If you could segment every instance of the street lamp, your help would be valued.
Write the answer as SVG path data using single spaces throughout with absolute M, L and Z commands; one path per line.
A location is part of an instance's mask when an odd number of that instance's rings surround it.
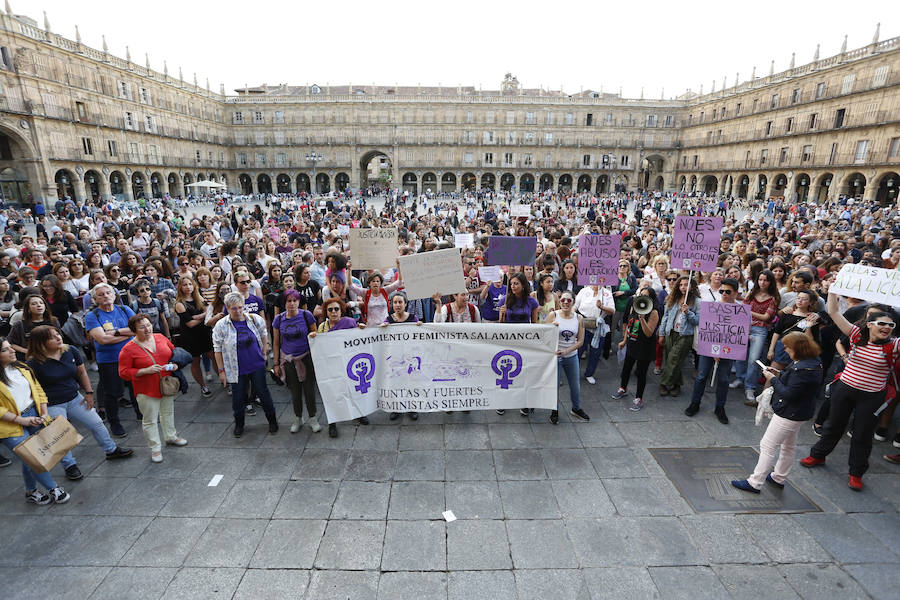
M 324 156 L 319 154 L 313 150 L 306 155 L 306 160 L 312 163 L 312 186 L 311 184 L 312 195 L 316 195 L 317 191 L 316 168 L 316 164 L 320 161 L 324 159 Z

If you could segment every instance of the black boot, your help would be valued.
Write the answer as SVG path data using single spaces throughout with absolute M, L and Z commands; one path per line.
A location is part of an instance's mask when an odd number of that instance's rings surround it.
M 269 428 L 268 430 L 271 435 L 278 432 L 279 428 L 276 415 L 274 413 L 266 416 L 269 424 Z
M 235 418 L 235 423 L 233 433 L 234 437 L 238 438 L 241 437 L 244 431 L 244 415 Z

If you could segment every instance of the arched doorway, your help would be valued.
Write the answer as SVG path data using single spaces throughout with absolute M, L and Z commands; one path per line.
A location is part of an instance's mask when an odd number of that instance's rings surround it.
M 341 172 L 335 176 L 335 187 L 336 191 L 341 192 L 345 191 L 349 186 L 350 181 L 350 177 L 345 173 Z
M 600 194 L 604 194 L 608 193 L 609 189 L 609 179 L 608 175 L 603 174 L 597 178 L 596 189 L 596 193 Z
M 414 195 L 418 194 L 418 184 L 417 186 L 418 178 L 414 173 L 409 172 L 402 175 L 402 190 L 409 193 Z
M 627 176 L 622 175 L 616 176 L 615 185 L 615 193 L 623 193 L 627 192 L 628 180 Z
M 186 187 L 192 183 L 193 179 L 191 173 L 185 173 L 182 178 L 183 184 L 183 188 L 185 191 L 185 195 L 192 193 L 192 188 Z
M 471 173 L 465 173 L 462 177 L 461 182 L 464 190 L 474 190 L 477 183 L 477 179 L 475 175 Z
M 75 194 L 73 184 L 75 175 L 66 169 L 61 169 L 56 172 L 55 181 L 57 188 L 57 197 L 62 200 L 65 196 L 75 201 Z
M 393 182 L 392 167 L 391 159 L 385 152 L 378 150 L 373 150 L 363 154 L 360 159 L 360 180 L 359 184 L 361 189 L 372 187 L 379 189 L 386 189 L 391 187 Z
M 881 176 L 878 186 L 878 190 L 876 194 L 876 200 L 882 207 L 897 203 L 898 193 L 898 186 L 900 186 L 900 176 L 894 172 L 888 172 Z
M 660 192 L 664 191 L 664 179 L 661 175 L 657 176 L 653 186 L 654 191 Z
M 101 192 L 100 188 L 101 176 L 96 170 L 89 170 L 84 173 L 85 190 L 87 195 L 91 201 L 97 201 L 101 199 Z
M 809 196 L 810 187 L 811 183 L 811 179 L 809 175 L 805 173 L 802 173 L 796 176 L 795 194 L 798 202 L 806 202 Z
M 316 194 L 326 194 L 331 191 L 330 184 L 330 179 L 328 175 L 324 173 L 320 173 L 316 175 Z
M 687 187 L 687 178 L 683 175 L 680 180 L 679 187 L 680 192 L 685 192 Z
M 691 177 L 690 186 L 690 190 L 688 190 L 692 193 L 696 192 L 697 188 L 697 179 L 696 175 Z
M 291 180 L 290 176 L 282 173 L 276 177 L 276 188 L 278 194 L 291 194 Z
M 435 193 L 438 191 L 437 186 L 437 176 L 431 172 L 426 172 L 422 177 L 422 189 L 423 193 Z
M 709 175 L 704 177 L 701 183 L 701 187 L 706 195 L 716 195 L 718 188 L 718 180 L 715 176 Z
M 568 174 L 565 174 L 559 177 L 558 188 L 559 192 L 571 192 L 573 185 L 573 180 L 572 176 Z
M 524 173 L 520 179 L 519 190 L 524 193 L 530 193 L 534 192 L 534 186 L 535 184 L 534 175 L 528 173 Z
M 649 189 L 652 182 L 655 187 L 656 176 L 663 172 L 665 159 L 661 156 L 657 154 L 646 156 L 641 162 L 641 171 L 639 174 L 639 187 L 645 189 Z M 662 187 L 659 188 L 660 192 Z
M 239 182 L 241 190 L 241 194 L 245 195 L 249 195 L 253 193 L 252 182 L 252 178 L 247 174 L 241 174 L 239 177 Z
M 861 199 L 864 195 L 867 183 L 866 177 L 861 173 L 855 172 L 845 178 L 842 193 L 857 199 Z
M 142 198 L 146 198 L 146 181 L 144 176 L 139 171 L 132 174 L 132 197 L 136 200 Z
M 456 189 L 456 174 L 448 172 L 442 175 L 441 180 L 441 191 L 445 193 L 454 192 Z
M 178 177 L 176 173 L 169 173 L 167 178 L 168 184 L 168 193 L 174 197 L 181 196 L 182 192 L 179 185 L 179 181 Z
M 495 189 L 496 181 L 494 174 L 490 173 L 484 173 L 481 178 L 481 189 L 488 189 L 493 190 Z
M 226 192 L 229 188 L 228 187 L 228 179 L 226 175 L 225 174 L 221 174 L 219 178 L 219 182 L 226 186 L 226 187 L 221 190 Z
M 6 204 L 13 205 L 30 205 L 32 201 L 31 185 L 26 176 L 12 167 L 8 167 L 0 170 L 0 196 Z
M 748 175 L 741 175 L 738 180 L 737 193 L 737 197 L 746 199 L 748 194 L 750 181 Z
M 591 188 L 591 177 L 588 175 L 581 175 L 578 180 L 576 189 L 578 193 L 590 192 Z
M 818 203 L 823 203 L 827 201 L 830 188 L 833 182 L 833 174 L 829 172 L 818 176 L 814 190 L 814 200 Z
M 157 172 L 151 173 L 150 179 L 151 187 L 150 185 L 151 193 L 153 198 L 161 198 L 163 194 L 162 188 L 163 178 L 161 174 Z
M 257 193 L 264 195 L 272 193 L 272 185 L 271 178 L 266 174 L 262 173 L 257 176 Z
M 310 177 L 306 174 L 299 174 L 296 181 L 297 183 L 297 193 L 305 193 L 309 194 L 311 190 L 310 183 Z
M 765 199 L 765 195 L 768 183 L 767 176 L 761 173 L 758 180 L 758 185 L 755 196 L 756 199 L 759 200 Z
M 770 195 L 777 197 L 783 197 L 785 194 L 785 189 L 787 185 L 787 176 L 783 174 L 779 174 L 774 177 L 772 191 Z
M 123 174 L 118 171 L 111 172 L 109 177 L 110 187 L 110 193 L 112 197 L 119 201 L 124 200 L 125 194 L 125 186 L 126 180 Z
M 539 191 L 544 192 L 552 189 L 554 179 L 552 175 L 548 174 L 544 174 L 540 176 L 539 185 Z
M 515 186 L 515 176 L 510 173 L 506 173 L 501 176 L 500 183 L 500 189 L 503 191 L 509 192 L 513 190 Z

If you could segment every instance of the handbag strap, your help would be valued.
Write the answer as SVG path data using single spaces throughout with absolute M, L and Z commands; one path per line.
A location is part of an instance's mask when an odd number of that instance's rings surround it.
M 142 349 L 151 359 L 153 363 L 153 364 L 157 365 L 159 364 L 156 360 L 153 354 L 143 346 L 135 342 L 135 346 L 136 345 Z M 161 380 L 163 376 L 161 373 L 157 373 L 157 374 Z

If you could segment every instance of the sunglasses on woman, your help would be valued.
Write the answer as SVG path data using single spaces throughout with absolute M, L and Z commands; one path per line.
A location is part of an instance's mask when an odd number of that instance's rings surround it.
M 894 329 L 896 324 L 892 322 L 880 321 L 874 321 L 874 324 L 879 327 L 886 327 L 892 330 Z

